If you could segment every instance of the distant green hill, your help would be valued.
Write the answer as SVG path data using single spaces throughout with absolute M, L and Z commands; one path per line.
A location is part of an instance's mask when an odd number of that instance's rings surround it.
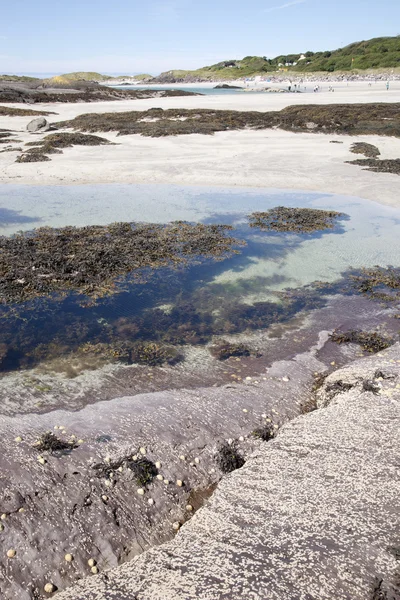
M 69 83 L 80 80 L 101 82 L 110 79 L 110 77 L 96 72 L 74 72 L 55 76 L 45 81 L 51 83 L 60 84 Z
M 40 79 L 34 77 L 24 76 L 12 75 L 2 74 L 4 75 L 0 75 L 0 82 L 5 82 L 9 81 L 16 82 L 21 82 L 23 83 L 40 81 Z
M 248 56 L 240 60 L 228 60 L 192 71 L 178 70 L 169 71 L 161 74 L 154 80 L 161 82 L 204 79 L 212 81 L 220 79 L 227 80 L 275 72 L 282 69 L 292 72 L 329 72 L 374 69 L 381 70 L 400 67 L 400 36 L 394 37 L 384 37 L 353 43 L 343 48 L 331 51 L 317 52 L 306 51 L 298 54 L 283 55 L 270 59 L 266 57 Z

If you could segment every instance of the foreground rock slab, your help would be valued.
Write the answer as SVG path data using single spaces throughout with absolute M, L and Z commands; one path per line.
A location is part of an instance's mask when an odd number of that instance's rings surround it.
M 400 348 L 398 344 L 389 350 L 371 358 L 361 360 L 329 376 L 319 394 L 322 409 L 300 417 L 285 425 L 276 439 L 261 445 L 243 467 L 223 479 L 208 504 L 180 529 L 174 539 L 105 574 L 85 580 L 57 596 L 57 600 L 219 600 L 223 599 L 280 600 L 398 600 L 399 548 L 400 481 L 398 475 L 400 447 L 399 427 L 400 405 Z

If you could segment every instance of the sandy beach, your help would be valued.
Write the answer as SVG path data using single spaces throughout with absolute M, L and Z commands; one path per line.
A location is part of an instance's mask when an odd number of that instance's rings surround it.
M 72 147 L 45 163 L 15 164 L 16 152 L 0 153 L 0 184 L 58 185 L 100 183 L 163 183 L 228 186 L 267 187 L 278 189 L 309 190 L 357 196 L 393 206 L 399 206 L 398 175 L 370 172 L 344 162 L 355 158 L 348 150 L 356 138 L 344 135 L 305 133 L 294 133 L 280 130 L 218 132 L 211 136 L 195 134 L 161 138 L 149 138 L 136 135 L 119 136 L 111 132 L 103 136 L 118 145 L 93 147 Z M 382 81 L 369 86 L 367 82 L 337 83 L 334 93 L 329 92 L 325 81 L 318 93 L 285 94 L 275 93 L 266 94 L 246 93 L 165 98 L 91 103 L 23 105 L 27 108 L 53 111 L 58 113 L 47 118 L 50 123 L 75 117 L 83 113 L 119 112 L 152 108 L 223 109 L 253 111 L 280 110 L 290 105 L 311 104 L 399 102 L 400 98 L 400 82 L 393 81 L 388 92 Z M 46 134 L 29 134 L 25 127 L 32 117 L 4 117 L 0 118 L 0 128 L 14 130 L 21 143 L 16 146 L 21 147 L 29 141 L 42 139 Z M 356 141 L 364 141 L 378 146 L 382 159 L 400 158 L 400 140 L 392 137 L 360 136 Z M 21 108 L 20 104 L 9 104 L 13 107 Z M 184 88 L 190 89 L 195 86 L 188 84 Z

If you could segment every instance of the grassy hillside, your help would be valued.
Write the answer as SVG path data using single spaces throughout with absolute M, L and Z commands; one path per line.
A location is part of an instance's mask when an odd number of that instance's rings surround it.
M 211 80 L 222 79 L 227 80 L 255 75 L 275 72 L 281 68 L 285 68 L 290 72 L 328 72 L 358 70 L 375 69 L 385 70 L 391 68 L 400 67 L 400 36 L 394 37 L 384 37 L 353 43 L 343 48 L 331 51 L 317 52 L 306 51 L 298 54 L 283 55 L 270 59 L 266 57 L 248 56 L 241 60 L 228 60 L 193 71 L 174 70 L 163 73 L 156 79 L 160 81 L 191 79 L 198 79 Z
M 101 82 L 110 79 L 110 77 L 96 72 L 74 72 L 55 76 L 45 81 L 50 83 L 61 84 L 71 83 L 71 82 L 80 80 Z

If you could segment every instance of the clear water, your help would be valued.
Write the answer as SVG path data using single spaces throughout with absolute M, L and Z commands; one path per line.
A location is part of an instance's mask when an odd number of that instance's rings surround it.
M 222 94 L 226 95 L 232 94 L 243 93 L 242 89 L 216 89 L 212 87 L 201 87 L 203 86 L 195 87 L 180 87 L 178 83 L 175 85 L 162 86 L 146 85 L 134 85 L 112 86 L 109 87 L 115 87 L 116 89 L 139 90 L 149 89 L 153 91 L 170 90 L 172 89 L 177 90 L 187 91 L 200 94 L 207 95 L 218 95 Z
M 325 194 L 238 188 L 229 189 L 182 186 L 142 185 L 97 185 L 91 186 L 38 187 L 34 186 L 0 186 L 0 234 L 7 235 L 45 225 L 50 226 L 105 224 L 116 221 L 165 222 L 180 220 L 209 223 L 229 223 L 235 227 L 234 236 L 248 242 L 239 254 L 222 262 L 210 261 L 178 271 L 167 269 L 156 271 L 146 285 L 125 284 L 123 293 L 99 301 L 93 306 L 85 307 L 82 296 L 72 294 L 65 299 L 38 299 L 23 305 L 0 308 L 0 342 L 13 349 L 8 359 L 9 368 L 27 366 L 39 356 L 46 356 L 50 347 L 68 351 L 88 342 L 114 343 L 130 338 L 185 343 L 206 343 L 215 334 L 240 333 L 245 330 L 267 327 L 275 319 L 290 317 L 304 306 L 301 302 L 282 315 L 282 304 L 278 292 L 288 288 L 302 289 L 314 281 L 335 282 L 350 268 L 370 267 L 375 265 L 400 267 L 400 211 L 360 199 Z M 279 205 L 339 210 L 349 215 L 334 230 L 305 235 L 268 233 L 249 228 L 246 215 L 256 210 L 266 210 Z

